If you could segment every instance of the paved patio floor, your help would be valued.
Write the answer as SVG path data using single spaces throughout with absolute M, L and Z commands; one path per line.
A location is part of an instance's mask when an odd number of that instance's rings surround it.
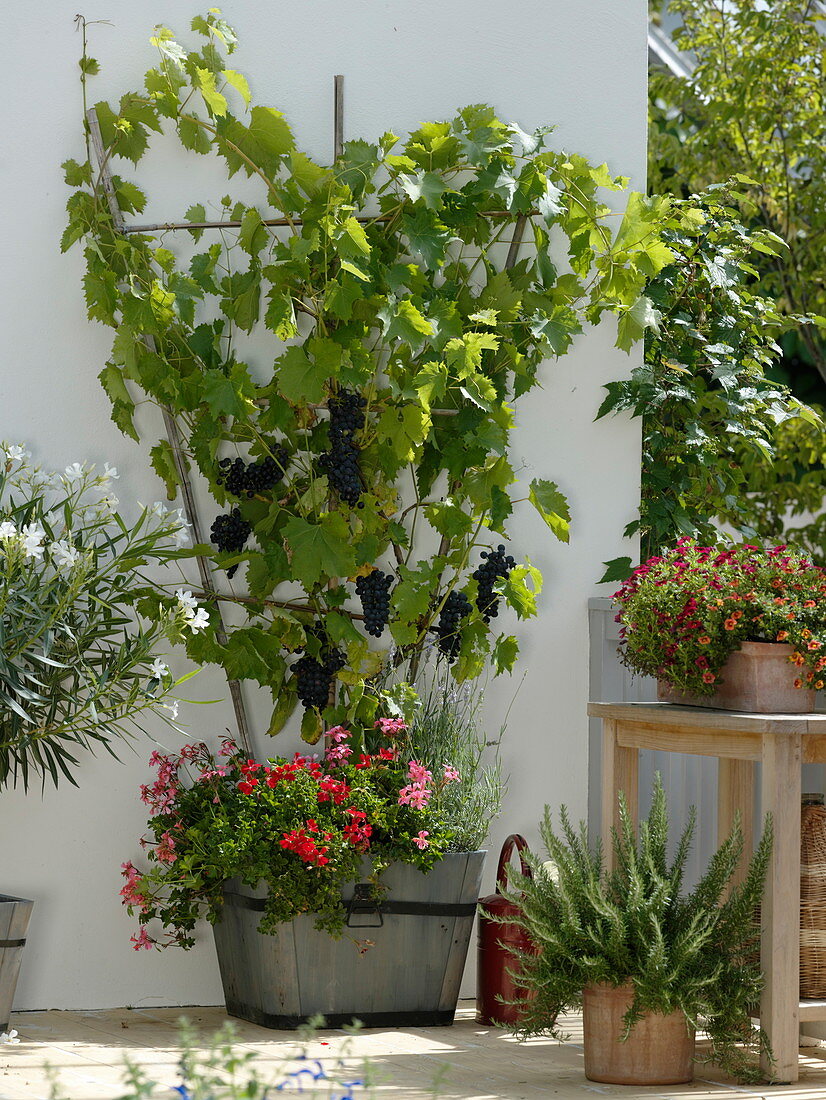
M 571 1040 L 563 1044 L 542 1038 L 519 1043 L 505 1033 L 475 1023 L 473 1002 L 461 1002 L 456 1024 L 449 1028 L 408 1028 L 396 1030 L 366 1030 L 353 1037 L 337 1030 L 317 1034 L 306 1053 L 331 1068 L 346 1052 L 349 1079 L 363 1075 L 362 1060 L 368 1057 L 375 1080 L 373 1095 L 378 1100 L 424 1100 L 436 1096 L 449 1100 L 527 1100 L 624 1096 L 683 1097 L 687 1100 L 736 1100 L 777 1095 L 802 1100 L 823 1100 L 826 1095 L 826 1050 L 818 1047 L 801 1050 L 801 1081 L 795 1086 L 752 1088 L 728 1083 L 713 1067 L 699 1066 L 693 1085 L 651 1088 L 624 1087 L 589 1083 L 582 1074 L 581 1021 L 575 1016 L 566 1021 Z M 0 1046 L 0 1100 L 47 1100 L 51 1093 L 43 1065 L 47 1062 L 58 1071 L 65 1100 L 113 1100 L 124 1095 L 123 1063 L 126 1058 L 141 1066 L 158 1086 L 155 1096 L 170 1100 L 179 1095 L 168 1090 L 180 1082 L 176 1070 L 180 1050 L 175 1023 L 185 1014 L 202 1038 L 218 1029 L 229 1019 L 222 1008 L 22 1012 L 12 1018 L 21 1043 Z M 295 1032 L 276 1032 L 235 1020 L 239 1048 L 256 1052 L 263 1077 L 282 1081 L 284 1059 L 296 1050 Z M 285 1090 L 277 1095 L 299 1095 L 298 1091 Z M 431 1084 L 439 1076 L 436 1093 Z

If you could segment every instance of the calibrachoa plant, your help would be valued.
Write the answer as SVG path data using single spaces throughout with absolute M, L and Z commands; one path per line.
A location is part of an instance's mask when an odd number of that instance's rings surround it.
M 796 688 L 821 690 L 826 684 L 826 572 L 806 557 L 784 546 L 762 549 L 749 545 L 725 549 L 698 546 L 692 539 L 684 538 L 669 553 L 646 560 L 614 596 L 619 604 L 623 663 L 636 671 L 663 679 L 682 692 L 713 695 L 726 659 L 746 641 L 787 643 L 792 649 L 789 659 L 797 668 Z
M 220 913 L 224 880 L 238 877 L 251 886 L 263 881 L 269 888 L 260 930 L 267 933 L 302 913 L 314 913 L 317 927 L 339 935 L 346 919 L 341 894 L 343 885 L 364 876 L 359 866 L 365 854 L 372 860 L 372 879 L 378 886 L 380 873 L 393 861 L 411 863 L 426 873 L 445 851 L 451 833 L 428 808 L 432 795 L 445 785 L 459 780 L 459 772 L 447 762 L 437 774 L 404 754 L 404 721 L 381 717 L 369 735 L 337 726 L 327 731 L 324 757 L 296 754 L 292 759 L 274 758 L 263 764 L 244 758 L 232 741 L 226 740 L 215 757 L 204 744 L 186 745 L 176 756 L 153 753 L 150 761 L 158 772 L 154 784 L 142 786 L 141 796 L 152 812 L 148 836 L 141 839 L 150 867 L 141 872 L 130 860 L 123 864 L 122 901 L 140 921 L 140 932 L 131 938 L 135 949 L 174 945 L 192 947 L 194 922 L 202 915 L 214 923 Z M 146 925 L 160 919 L 163 934 L 151 936 Z

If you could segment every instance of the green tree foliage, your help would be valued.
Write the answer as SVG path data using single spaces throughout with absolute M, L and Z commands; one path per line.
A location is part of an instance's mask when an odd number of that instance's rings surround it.
M 627 380 L 610 383 L 599 415 L 626 409 L 643 419 L 643 442 L 640 518 L 625 533 L 640 532 L 642 561 L 684 536 L 693 536 L 708 546 L 717 543 L 721 516 L 746 537 L 775 536 L 770 517 L 750 495 L 758 475 L 771 483 L 778 444 L 777 428 L 822 440 L 823 426 L 817 414 L 767 374 L 779 351 L 776 336 L 784 321 L 773 301 L 756 292 L 757 260 L 785 251 L 782 240 L 765 227 L 748 231 L 741 222 L 730 188 L 715 186 L 702 195 L 675 201 L 662 235 L 674 258 L 648 284 L 646 293 L 655 311 L 655 325 L 646 332 L 644 364 Z M 632 562 L 627 558 L 612 562 L 605 579 L 624 579 Z M 814 485 L 809 500 L 818 494 Z
M 786 341 L 790 354 L 817 371 L 826 385 L 826 280 L 823 256 L 826 245 L 826 104 L 824 100 L 824 21 L 821 7 L 812 0 L 669 0 L 668 8 L 682 20 L 674 42 L 697 64 L 689 80 L 661 70 L 651 73 L 651 120 L 649 150 L 649 184 L 653 190 L 686 194 L 739 174 L 744 198 L 743 212 L 751 224 L 780 235 L 789 248 L 764 255 L 757 263 L 762 294 L 777 301 L 781 310 L 790 316 L 815 315 L 815 324 L 795 326 L 796 338 Z M 809 396 L 826 392 L 823 385 L 797 391 Z
M 555 1020 L 562 1009 L 580 1006 L 583 988 L 598 983 L 633 986 L 634 998 L 625 1020 L 629 1029 L 644 1014 L 683 1011 L 692 1025 L 705 1030 L 712 1042 L 711 1058 L 739 1077 L 755 1081 L 758 1072 L 745 1051 L 765 1045 L 765 1036 L 750 1025 L 750 1009 L 758 1001 L 762 978 L 759 965 L 759 927 L 755 920 L 771 848 L 771 827 L 768 821 L 743 883 L 728 890 L 744 848 L 739 824 L 714 854 L 702 879 L 689 894 L 682 894 L 684 870 L 694 831 L 694 811 L 669 862 L 668 817 L 665 796 L 658 776 L 655 783 L 651 813 L 636 831 L 620 794 L 620 829 L 613 834 L 614 870 L 606 871 L 601 846 L 591 847 L 584 823 L 574 830 L 564 807 L 561 812 L 561 835 L 555 834 L 547 807 L 541 830 L 551 865 L 528 853 L 532 878 L 511 872 L 511 884 L 505 895 L 522 909 L 519 922 L 540 950 L 535 954 L 521 953 L 521 985 L 536 995 L 524 1003 L 523 1034 L 556 1033 Z
M 257 203 L 197 201 L 187 209 L 193 255 L 154 232 L 121 234 L 113 223 L 97 166 L 67 162 L 66 181 L 73 187 L 63 248 L 82 240 L 88 270 L 84 282 L 89 316 L 115 329 L 111 358 L 101 376 L 120 429 L 136 438 L 135 403 L 147 400 L 168 408 L 179 423 L 188 456 L 235 534 L 250 532 L 240 550 L 213 554 L 219 568 L 242 569 L 239 601 L 249 618 L 222 646 L 211 633 L 189 643 L 192 656 L 269 688 L 275 704 L 271 732 L 278 732 L 296 703 L 296 657 L 327 667 L 343 660 L 329 704 L 308 707 L 302 732 L 311 741 L 328 724 L 354 719 L 369 723 L 377 699 L 368 686 L 392 666 L 403 666 L 411 680 L 447 606 L 456 615 L 453 673 L 458 681 L 478 676 L 492 654 L 498 672 L 511 668 L 518 649 L 514 636 L 498 633 L 476 604 L 475 568 L 491 536 L 506 537 L 521 501 L 533 504 L 555 537 L 567 541 L 570 516 L 565 498 L 553 482 L 539 478 L 518 490 L 508 451 L 516 401 L 539 385 L 540 364 L 565 353 L 578 333 L 610 310 L 618 316 L 618 346 L 628 349 L 654 317 L 643 286 L 672 256 L 655 231 L 669 203 L 633 194 L 621 219 L 601 197 L 628 183 L 580 156 L 545 148 L 546 130 L 530 134 L 502 122 L 488 106 L 469 106 L 449 121 L 427 122 L 403 141 L 388 131 L 377 141 L 349 140 L 333 166 L 316 163 L 301 150 L 281 112 L 252 102 L 246 79 L 226 64 L 235 36 L 214 10 L 191 25 L 200 43 L 187 50 L 166 27 L 155 29 L 158 64 L 147 72 L 144 89 L 95 105 L 120 210 L 130 216 L 145 208 L 145 193 L 119 174 L 140 161 L 156 132 L 174 132 L 193 159 L 211 152 L 258 187 Z M 353 582 L 377 568 L 392 572 L 389 631 L 394 649 L 379 648 L 365 636 Z M 218 463 L 227 456 L 277 464 L 284 475 L 264 492 L 229 493 Z M 330 412 L 348 393 L 363 401 L 362 422 L 337 446 L 356 460 L 355 474 L 344 488 L 336 485 L 336 438 Z M 534 614 L 542 577 L 527 560 L 498 582 L 503 600 L 523 619 Z M 174 495 L 178 476 L 165 443 L 152 449 L 154 466 Z M 209 219 L 233 222 L 231 232 L 198 228 Z M 252 333 L 270 349 L 262 356 L 245 337 Z M 81 69 L 85 91 L 90 71 L 87 57 Z M 525 235 L 518 259 L 512 245 Z
M 769 368 L 770 376 L 791 386 L 797 397 L 821 406 L 826 398 L 826 272 L 823 259 L 826 240 L 826 112 L 824 108 L 824 23 L 822 6 L 809 0 L 669 0 L 667 7 L 681 22 L 674 41 L 696 67 L 687 80 L 663 69 L 652 71 L 650 83 L 649 183 L 654 191 L 669 190 L 685 197 L 733 176 L 739 183 L 731 197 L 750 232 L 774 234 L 785 242 L 785 248 L 755 246 L 744 283 L 773 303 L 785 322 L 776 335 L 783 353 L 775 353 Z M 726 439 L 708 474 L 710 492 L 700 513 L 724 519 L 744 537 L 791 541 L 826 563 L 826 520 L 822 517 L 826 489 L 826 447 L 821 426 L 782 418 L 777 428 L 766 435 L 770 448 L 737 447 L 737 439 Z M 683 430 L 688 453 L 697 453 L 691 426 L 697 417 L 687 411 L 683 429 L 672 421 L 671 437 Z M 736 497 L 728 491 L 733 481 L 728 456 L 735 452 L 740 488 Z M 658 433 L 644 428 L 647 453 L 659 449 Z M 665 481 L 674 471 L 673 464 L 658 471 Z

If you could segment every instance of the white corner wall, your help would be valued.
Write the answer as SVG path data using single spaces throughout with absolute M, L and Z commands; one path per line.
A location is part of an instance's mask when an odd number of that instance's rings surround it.
M 646 123 L 646 7 L 643 0 L 524 0 L 506 9 L 490 0 L 286 0 L 227 0 L 224 13 L 241 35 L 234 66 L 248 73 L 257 99 L 283 109 L 302 144 L 314 156 L 327 157 L 331 148 L 332 75 L 345 74 L 345 136 L 374 138 L 390 127 L 398 133 L 472 102 L 488 102 L 526 129 L 555 122 L 554 141 L 632 177 L 632 186 L 644 186 Z M 3 258 L 0 275 L 4 359 L 0 368 L 0 439 L 27 442 L 38 460 L 58 468 L 79 459 L 118 465 L 122 503 L 162 497 L 143 448 L 119 435 L 96 377 L 109 350 L 109 330 L 86 322 L 79 251 L 59 255 L 66 194 L 59 165 L 66 157 L 82 158 L 76 0 L 34 0 L 5 10 L 7 107 L 0 164 Z M 527 517 L 511 531 L 517 551 L 529 553 L 546 575 L 539 620 L 518 627 L 523 654 L 514 677 L 490 681 L 487 706 L 493 731 L 511 706 L 502 762 L 511 780 L 504 813 L 493 829 L 490 846 L 496 853 L 505 834 L 520 830 L 533 842 L 542 805 L 566 802 L 575 816 L 585 816 L 587 790 L 588 598 L 597 594 L 602 561 L 635 551 L 620 539 L 636 509 L 639 471 L 639 426 L 621 418 L 593 423 L 604 383 L 628 370 L 635 360 L 614 350 L 610 323 L 581 337 L 572 355 L 544 369 L 544 389 L 518 406 L 517 468 L 557 480 L 572 502 L 573 532 L 570 546 L 555 545 L 538 519 Z M 86 760 L 76 789 L 4 792 L 0 798 L 0 890 L 33 898 L 36 904 L 15 1007 L 22 1009 L 208 1004 L 223 1000 L 209 936 L 190 953 L 134 953 L 128 940 L 135 927 L 119 906 L 120 862 L 137 857 L 144 815 L 136 790 L 147 774 L 148 742 L 139 741 L 120 765 L 106 758 Z M 91 28 L 91 49 L 104 71 L 93 83 L 93 101 L 138 86 L 155 53 L 146 42 L 155 22 L 167 22 L 182 33 L 200 6 L 193 2 L 102 0 L 85 15 L 111 23 Z M 184 180 L 176 176 L 177 161 L 154 157 L 118 170 L 150 192 L 149 218 L 178 218 L 190 201 L 221 195 L 226 188 L 205 175 L 200 197 L 190 157 Z M 224 703 L 189 710 L 192 736 L 214 739 L 233 723 L 230 706 Z M 214 669 L 198 676 L 192 693 L 208 699 L 227 695 Z M 295 745 L 284 741 L 261 748 L 291 752 Z

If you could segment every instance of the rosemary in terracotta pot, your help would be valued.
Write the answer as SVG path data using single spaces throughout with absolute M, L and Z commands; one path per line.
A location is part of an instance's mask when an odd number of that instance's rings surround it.
M 783 545 L 765 549 L 747 545 L 724 549 L 698 546 L 692 539 L 683 538 L 673 550 L 644 562 L 614 596 L 618 603 L 622 661 L 634 671 L 655 677 L 672 690 L 671 700 L 714 704 L 716 695 L 722 705 L 729 705 L 733 683 L 743 677 L 742 669 L 734 661 L 758 659 L 773 661 L 788 685 L 782 707 L 758 701 L 751 709 L 812 710 L 815 693 L 826 686 L 826 572 L 805 556 Z M 756 679 L 767 674 L 757 670 Z
M 650 814 L 635 830 L 620 794 L 620 827 L 613 835 L 613 860 L 610 868 L 599 843 L 591 844 L 584 823 L 575 829 L 562 806 L 559 832 L 555 832 L 548 807 L 540 830 L 551 863 L 527 852 L 532 878 L 513 872 L 505 896 L 521 909 L 517 921 L 538 947 L 537 954 L 521 953 L 516 982 L 534 996 L 524 1006 L 519 1035 L 549 1034 L 564 1039 L 564 1020 L 557 1023 L 557 1013 L 584 1007 L 585 1072 L 589 1079 L 627 1084 L 663 1084 L 690 1080 L 693 1075 L 694 1029 L 704 1028 L 710 1042 L 709 1058 L 741 1080 L 757 1080 L 760 1072 L 754 1054 L 769 1052 L 764 1033 L 750 1024 L 750 1011 L 759 1000 L 762 978 L 758 956 L 759 929 L 753 917 L 761 896 L 771 845 L 771 825 L 768 819 L 743 881 L 729 889 L 744 848 L 739 824 L 718 848 L 697 886 L 684 892 L 683 877 L 694 830 L 694 810 L 675 848 L 669 844 L 667 802 L 657 775 Z M 682 1074 L 672 1075 L 676 1063 L 682 1063 Z M 684 1047 L 680 1058 L 674 1058 L 677 1045 Z

